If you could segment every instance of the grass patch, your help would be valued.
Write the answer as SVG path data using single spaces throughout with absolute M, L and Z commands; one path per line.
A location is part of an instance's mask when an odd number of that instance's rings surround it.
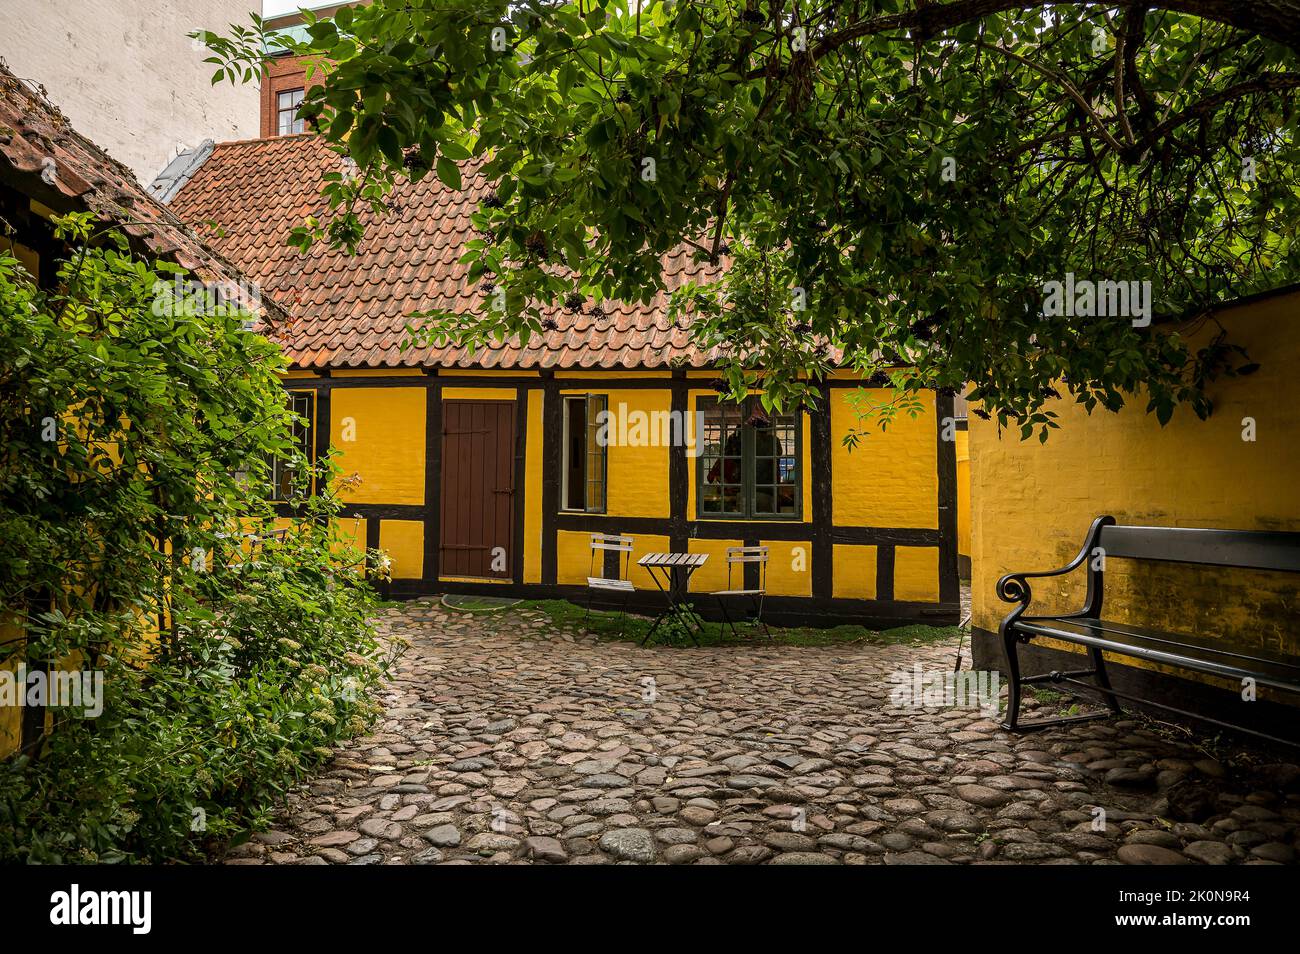
M 1024 695 L 1035 699 L 1046 708 L 1054 709 L 1055 716 L 1070 716 L 1077 715 L 1085 711 L 1084 705 L 1090 709 L 1101 705 L 1086 699 L 1079 699 L 1072 695 L 1048 688 L 1033 685 L 1023 686 Z
M 937 627 L 913 624 L 878 632 L 858 625 L 842 625 L 829 628 L 802 627 L 786 628 L 771 626 L 772 645 L 825 646 L 860 644 L 881 645 L 921 645 L 958 639 L 960 631 L 957 626 Z M 598 639 L 640 642 L 654 625 L 651 618 L 630 613 L 624 618 L 619 613 L 593 610 L 585 627 Z M 542 612 L 555 626 L 581 632 L 584 628 L 584 608 L 566 600 L 523 600 L 518 605 L 518 609 Z M 735 637 L 724 624 L 706 621 L 703 634 L 698 636 L 701 646 L 762 645 L 770 642 L 760 630 L 748 624 L 738 625 L 741 635 Z M 688 635 L 679 628 L 666 629 L 666 623 L 655 632 L 654 641 L 676 645 L 693 645 Z

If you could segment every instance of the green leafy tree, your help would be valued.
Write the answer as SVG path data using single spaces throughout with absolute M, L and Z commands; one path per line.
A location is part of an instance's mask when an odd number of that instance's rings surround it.
M 333 213 L 296 231 L 295 241 L 354 245 L 360 233 L 357 209 L 374 206 L 401 177 L 437 176 L 454 189 L 468 173 L 493 183 L 467 248 L 471 280 L 506 289 L 504 310 L 487 293 L 473 314 L 429 313 L 418 323 L 422 337 L 476 343 L 540 330 L 545 306 L 573 300 L 646 300 L 663 287 L 662 256 L 682 247 L 722 267 L 709 282 L 676 291 L 673 305 L 702 347 L 720 347 L 731 384 L 759 379 L 775 404 L 799 399 L 806 383 L 837 361 L 871 375 L 890 365 L 898 389 L 965 387 L 1002 421 L 1047 435 L 1044 402 L 1063 386 L 1083 406 L 1116 409 L 1141 392 L 1163 422 L 1181 401 L 1208 415 L 1207 380 L 1251 366 L 1225 335 L 1194 351 L 1176 324 L 1156 330 L 1130 314 L 1056 316 L 1043 310 L 1050 281 L 1151 282 L 1150 315 L 1178 316 L 1296 278 L 1298 14 L 1294 0 L 1071 3 L 1013 3 L 1000 0 L 698 0 L 560 3 L 471 0 L 379 0 L 307 22 L 306 39 L 272 42 L 314 61 L 302 114 L 357 167 L 326 182 Z M 252 75 L 266 55 L 257 26 L 222 37 L 203 32 L 221 76 Z
M 247 327 L 251 315 L 208 294 L 172 265 L 140 260 L 120 231 L 95 232 L 90 214 L 60 219 L 57 234 L 73 249 L 48 287 L 39 286 L 14 258 L 0 254 L 0 669 L 73 669 L 102 680 L 98 698 L 54 707 L 54 732 L 0 764 L 0 858 L 29 861 L 158 860 L 198 857 L 262 820 L 273 799 L 329 752 L 328 745 L 363 728 L 374 711 L 368 697 L 386 658 L 370 622 L 374 596 L 358 572 L 366 557 L 342 545 L 330 461 L 314 469 L 292 442 L 292 420 L 278 375 L 286 362 L 273 344 Z M 284 528 L 265 492 L 270 458 L 282 457 L 296 471 L 295 520 Z

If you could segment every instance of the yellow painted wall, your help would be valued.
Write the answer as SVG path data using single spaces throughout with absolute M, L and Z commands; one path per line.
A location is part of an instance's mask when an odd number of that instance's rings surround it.
M 769 558 L 767 570 L 767 593 L 776 596 L 811 596 L 812 547 L 809 541 L 775 541 L 765 540 L 760 542 L 769 547 Z M 727 548 L 744 546 L 742 539 L 718 540 L 692 538 L 688 544 L 688 552 L 708 554 L 708 561 L 691 576 L 690 591 L 700 593 L 729 589 L 738 589 L 744 587 L 744 564 L 738 563 L 729 571 L 727 559 Z M 795 549 L 802 549 L 803 553 L 796 559 Z
M 335 388 L 330 394 L 330 442 L 341 451 L 339 462 L 344 476 L 355 474 L 362 480 L 359 485 L 350 488 L 342 495 L 345 502 L 388 504 L 423 504 L 425 477 L 426 392 L 424 388 Z M 345 425 L 354 425 L 345 434 Z
M 780 541 L 765 540 L 761 542 L 769 547 L 767 574 L 767 592 L 772 595 L 785 596 L 812 596 L 812 586 L 811 582 L 813 565 L 811 541 Z
M 40 255 L 29 247 L 7 236 L 0 236 L 0 254 L 5 254 L 15 258 L 33 278 L 40 279 Z
M 441 396 L 444 401 L 457 400 L 482 401 L 514 401 L 517 397 L 517 389 L 513 387 L 500 387 L 485 386 L 481 387 L 442 387 Z
M 424 525 L 422 521 L 414 520 L 395 520 L 385 519 L 380 521 L 379 540 L 380 548 L 387 552 L 391 560 L 391 578 L 396 579 L 419 579 L 423 574 L 424 538 Z
M 589 533 L 574 531 L 557 531 L 557 584 L 585 585 L 587 577 L 601 575 L 602 557 L 597 555 L 593 565 Z
M 883 432 L 872 418 L 863 418 L 850 396 L 859 389 L 838 388 L 831 391 L 831 424 L 833 519 L 835 525 L 938 529 L 937 435 L 934 396 L 929 391 L 920 396 L 925 408 L 915 419 L 902 412 Z M 866 401 L 880 404 L 893 392 L 887 390 L 865 389 Z M 852 429 L 866 434 L 852 450 L 843 444 L 842 438 Z
M 561 530 L 557 532 L 557 584 L 585 586 L 588 576 L 603 576 L 605 550 L 595 553 L 594 565 L 591 544 L 591 534 L 587 532 Z M 639 589 L 654 589 L 655 585 L 646 570 L 637 565 L 637 559 L 649 552 L 667 552 L 670 548 L 668 536 L 648 534 L 631 534 L 633 538 L 633 550 L 630 557 L 630 566 L 625 575 L 624 566 L 629 561 L 626 554 L 619 552 L 620 577 L 628 579 Z
M 875 599 L 877 575 L 877 550 L 876 546 L 834 544 L 834 568 L 833 598 L 866 599 Z
M 895 549 L 894 599 L 902 601 L 935 602 L 939 599 L 938 576 L 938 550 L 934 547 L 920 547 L 900 546 Z
M 730 587 L 728 583 L 728 570 L 726 558 L 727 547 L 742 546 L 744 541 L 740 539 L 722 540 L 700 539 L 691 539 L 688 543 L 688 551 L 692 553 L 703 553 L 708 555 L 708 560 L 692 575 L 689 588 L 690 592 L 708 592 L 731 588 L 739 588 L 743 583 L 743 570 L 738 566 L 732 573 Z
M 1300 297 L 1298 293 L 1222 312 L 1220 318 L 1232 341 L 1245 347 L 1262 368 L 1253 376 L 1221 379 L 1209 388 L 1216 412 L 1205 422 L 1181 406 L 1165 428 L 1144 412 L 1145 398 L 1137 397 L 1118 415 L 1099 410 L 1090 416 L 1064 400 L 1051 402 L 1062 424 L 1042 446 L 1035 438 L 1021 443 L 1016 432 L 998 435 L 995 424 L 970 417 L 974 625 L 991 631 L 1012 607 L 996 599 L 994 584 L 1004 572 L 1061 567 L 1078 552 L 1092 518 L 1109 512 L 1121 523 L 1167 526 L 1300 531 L 1300 442 Z M 1234 644 L 1300 653 L 1300 578 L 1291 574 L 1154 564 L 1112 559 L 1107 562 L 1106 616 L 1178 631 L 1221 635 Z M 1077 609 L 1083 598 L 1084 577 L 1078 572 L 1062 583 L 1034 581 L 1035 607 Z M 1256 421 L 1257 440 L 1242 440 L 1244 417 Z
M 627 578 L 631 580 L 636 588 L 652 590 L 656 589 L 655 583 L 646 569 L 638 566 L 637 561 L 647 553 L 666 552 L 671 550 L 669 538 L 665 535 L 643 534 L 634 534 L 634 544 L 630 562 L 630 569 Z
M 956 460 L 957 500 L 958 511 L 957 520 L 958 553 L 969 557 L 971 551 L 971 518 L 969 431 L 957 431 L 955 444 Z
M 663 443 L 661 430 L 652 414 L 671 411 L 671 392 L 666 389 L 609 389 L 594 381 L 588 389 L 563 389 L 562 395 L 595 393 L 607 395 L 611 421 L 606 457 L 607 461 L 607 513 L 612 516 L 667 518 L 670 514 L 668 489 L 670 449 Z M 644 436 L 631 430 L 634 414 L 645 414 Z M 611 423 L 619 419 L 626 421 L 626 430 Z M 617 443 L 622 436 L 628 437 L 628 443 Z

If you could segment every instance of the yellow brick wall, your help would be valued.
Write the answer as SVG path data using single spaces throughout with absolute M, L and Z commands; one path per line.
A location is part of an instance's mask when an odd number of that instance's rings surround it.
M 340 452 L 339 462 L 343 476 L 356 475 L 361 481 L 342 495 L 345 502 L 384 504 L 423 504 L 425 479 L 426 392 L 424 388 L 334 388 L 330 402 L 330 440 Z
M 901 412 L 884 432 L 872 418 L 863 418 L 852 396 L 858 389 L 837 388 L 831 391 L 831 427 L 833 516 L 835 525 L 938 529 L 937 433 L 934 394 L 922 393 L 923 411 L 915 418 Z M 889 391 L 866 388 L 867 401 L 878 404 L 888 399 Z M 855 448 L 845 447 L 843 437 L 852 430 L 866 433 Z
M 971 522 L 969 431 L 957 431 L 955 445 L 958 513 L 957 522 L 958 553 L 968 557 L 971 553 Z
M 847 545 L 835 544 L 833 548 L 834 568 L 833 598 L 864 599 L 875 599 L 877 594 L 877 547 L 864 545 Z
M 762 540 L 761 544 L 768 545 L 767 592 L 772 595 L 783 596 L 812 596 L 812 541 L 784 541 Z
M 1017 433 L 998 434 L 995 424 L 970 417 L 974 625 L 991 631 L 1012 607 L 996 599 L 994 584 L 1007 571 L 1058 568 L 1078 552 L 1092 518 L 1107 512 L 1124 524 L 1300 531 L 1300 443 L 1300 295 L 1290 295 L 1223 312 L 1220 318 L 1232 341 L 1245 346 L 1262 368 L 1251 377 L 1222 379 L 1210 387 L 1215 413 L 1204 422 L 1183 406 L 1163 429 L 1138 397 L 1118 415 L 1099 410 L 1090 416 L 1063 400 L 1051 403 L 1062 423 L 1045 444 L 1019 441 Z M 1218 634 L 1239 645 L 1300 652 L 1300 579 L 1298 575 L 1152 564 L 1113 559 L 1107 562 L 1106 615 L 1176 631 Z M 1082 573 L 1060 583 L 1034 582 L 1035 605 L 1060 610 L 1079 608 L 1085 588 Z M 1257 440 L 1242 440 L 1244 418 L 1255 420 Z
M 666 389 L 611 389 L 593 381 L 589 389 L 564 389 L 562 395 L 593 393 L 606 395 L 611 418 L 607 451 L 607 513 L 612 516 L 664 518 L 669 516 L 668 482 L 669 448 L 663 444 L 659 427 L 655 426 L 654 413 L 662 415 L 671 410 L 671 392 Z M 644 436 L 629 432 L 622 434 L 631 439 L 626 443 L 620 443 L 620 430 L 612 421 L 623 420 L 629 428 L 635 420 L 634 415 L 644 415 Z M 634 441 L 640 446 L 629 446 Z
M 643 534 L 633 534 L 634 540 L 634 546 L 630 560 L 630 570 L 627 576 L 637 589 L 655 589 L 655 583 L 647 570 L 637 565 L 637 561 L 647 553 L 666 552 L 672 550 L 669 539 L 666 535 Z M 620 553 L 620 567 L 624 557 Z
M 731 585 L 728 584 L 728 570 L 726 552 L 729 547 L 743 546 L 743 540 L 737 539 L 726 540 L 700 539 L 691 539 L 688 543 L 688 552 L 708 554 L 708 561 L 691 575 L 690 591 L 703 593 L 731 588 L 738 588 L 743 582 L 743 571 L 738 567 L 731 572 Z
M 379 541 L 380 548 L 387 552 L 391 561 L 391 579 L 419 579 L 423 574 L 424 538 L 424 525 L 421 520 L 380 520 Z
M 590 532 L 570 531 L 557 531 L 557 583 L 584 586 L 589 575 L 603 576 L 605 551 L 597 551 L 593 562 Z M 630 580 L 637 589 L 654 589 L 655 585 L 645 569 L 637 565 L 638 559 L 649 552 L 667 552 L 670 548 L 668 536 L 649 534 L 629 534 L 633 539 L 633 550 L 629 558 L 622 552 L 618 553 L 620 577 Z
M 895 552 L 894 599 L 902 601 L 935 602 L 939 599 L 938 576 L 938 549 L 933 547 L 898 546 Z

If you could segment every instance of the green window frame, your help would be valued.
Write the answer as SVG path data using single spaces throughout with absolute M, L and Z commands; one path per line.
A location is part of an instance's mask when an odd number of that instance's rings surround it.
M 600 415 L 608 410 L 608 396 L 604 394 L 562 395 L 563 423 L 561 465 L 560 510 L 566 512 L 605 513 L 607 508 L 607 441 L 601 441 L 598 436 L 602 426 Z
M 703 433 L 697 437 L 703 448 L 696 465 L 696 519 L 775 520 L 802 520 L 802 414 L 767 413 L 756 395 L 740 403 L 702 396 L 698 402 Z

